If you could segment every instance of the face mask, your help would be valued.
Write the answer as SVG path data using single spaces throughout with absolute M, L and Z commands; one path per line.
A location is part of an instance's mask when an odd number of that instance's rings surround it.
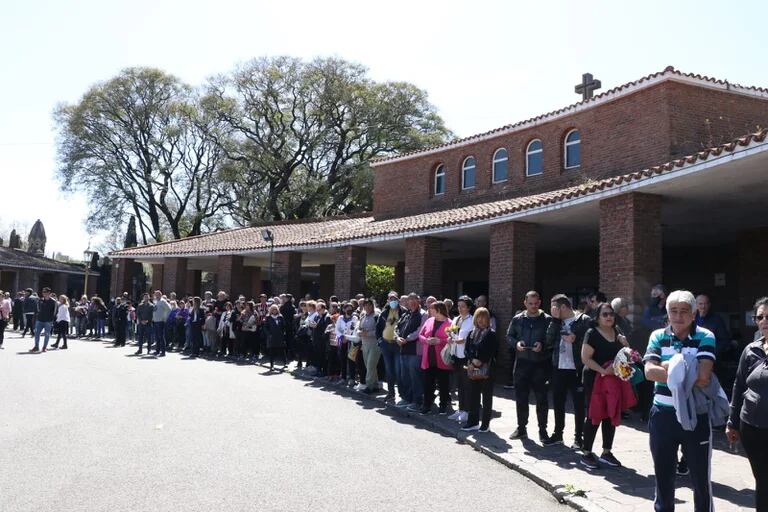
M 399 303 L 398 301 L 394 300 L 393 300 L 389 302 L 389 306 L 391 309 L 395 309 L 398 307 Z

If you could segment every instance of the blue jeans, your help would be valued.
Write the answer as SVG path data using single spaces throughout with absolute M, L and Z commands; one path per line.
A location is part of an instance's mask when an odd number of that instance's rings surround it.
M 35 343 L 34 347 L 37 349 L 39 348 L 39 344 L 41 331 L 45 330 L 44 342 L 43 349 L 47 349 L 49 341 L 53 326 L 53 322 L 42 322 L 38 320 L 35 323 Z
M 153 322 L 153 332 L 155 343 L 155 350 L 159 353 L 165 353 L 166 348 L 165 333 L 165 321 L 161 322 Z
M 710 468 L 711 464 L 711 432 L 709 416 L 706 414 L 697 416 L 697 425 L 694 431 L 685 431 L 678 421 L 674 409 L 654 405 L 650 411 L 649 430 L 650 447 L 656 479 L 656 490 L 654 508 L 655 512 L 672 512 L 675 507 L 674 499 L 678 450 L 681 447 L 689 467 L 694 496 L 694 512 L 707 512 L 711 510 Z
M 101 338 L 105 336 L 105 333 L 106 319 L 102 318 L 97 318 L 97 337 Z
M 152 343 L 152 325 L 149 323 L 143 325 L 140 321 L 137 326 L 137 332 L 138 344 L 139 350 L 143 350 L 142 349 L 143 344 L 145 340 L 147 344 L 147 350 L 149 351 L 151 347 Z
M 391 343 L 384 340 L 380 339 L 378 344 L 381 350 L 383 360 L 385 365 L 386 379 L 388 387 L 388 394 L 394 395 L 395 391 L 395 383 L 400 384 L 401 375 L 400 360 L 400 353 L 399 346 L 395 343 Z
M 400 395 L 402 399 L 414 404 L 421 404 L 423 401 L 423 377 L 421 367 L 421 356 L 415 355 L 400 355 Z

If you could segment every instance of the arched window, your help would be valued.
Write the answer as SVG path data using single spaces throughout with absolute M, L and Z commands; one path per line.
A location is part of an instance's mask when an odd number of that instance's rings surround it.
M 470 189 L 475 187 L 476 181 L 476 163 L 475 158 L 470 156 L 465 159 L 462 166 L 462 190 Z
M 526 175 L 531 176 L 541 174 L 543 171 L 543 145 L 540 139 L 534 139 L 528 144 L 526 152 Z
M 492 165 L 493 183 L 502 182 L 508 180 L 508 154 L 507 150 L 503 148 L 498 148 L 494 154 Z
M 434 180 L 434 195 L 442 195 L 445 191 L 445 169 L 444 165 L 440 165 L 435 169 Z
M 579 130 L 572 130 L 566 135 L 564 145 L 564 155 L 565 169 L 575 168 L 580 166 L 580 135 Z

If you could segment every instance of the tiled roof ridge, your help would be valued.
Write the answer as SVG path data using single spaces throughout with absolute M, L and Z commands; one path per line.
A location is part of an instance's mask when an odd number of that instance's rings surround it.
M 319 222 L 325 222 L 333 220 L 342 220 L 360 218 L 369 216 L 373 213 L 369 211 L 339 215 L 332 215 L 317 217 L 311 217 L 296 219 L 290 219 L 266 221 L 261 221 L 246 227 L 255 228 L 267 227 L 277 225 L 284 225 L 307 224 Z
M 393 160 L 408 158 L 439 149 L 446 148 L 486 137 L 496 133 L 521 127 L 577 108 L 600 100 L 608 96 L 639 85 L 651 80 L 667 75 L 674 75 L 725 86 L 729 89 L 741 89 L 768 94 L 768 88 L 753 86 L 745 86 L 725 80 L 694 73 L 685 73 L 669 65 L 664 70 L 649 74 L 637 79 L 612 88 L 590 98 L 533 117 L 476 134 L 420 149 L 398 154 L 376 158 L 371 161 L 371 165 L 378 165 Z
M 335 243 L 343 241 L 361 241 L 400 235 L 404 233 L 437 230 L 452 226 L 457 227 L 496 218 L 587 196 L 684 168 L 713 157 L 719 157 L 755 143 L 764 143 L 768 137 L 768 127 L 720 145 L 704 149 L 695 153 L 640 170 L 617 176 L 605 178 L 552 191 L 526 196 L 463 206 L 452 209 L 432 211 L 397 218 L 373 219 L 371 212 L 354 216 L 363 221 L 369 220 L 353 227 L 340 225 L 340 229 L 309 236 L 299 242 L 289 243 L 283 247 L 320 246 L 333 247 Z M 241 245 L 235 249 L 220 248 L 203 251 L 188 251 L 184 254 L 211 254 L 244 251 L 258 248 Z M 168 256 L 154 251 L 149 253 L 138 252 L 136 256 Z M 341 220 L 336 217 L 326 217 L 326 221 Z M 178 243 L 184 243 L 188 238 L 172 241 Z M 232 233 L 235 229 L 212 234 Z M 154 247 L 159 244 L 139 247 L 135 249 Z

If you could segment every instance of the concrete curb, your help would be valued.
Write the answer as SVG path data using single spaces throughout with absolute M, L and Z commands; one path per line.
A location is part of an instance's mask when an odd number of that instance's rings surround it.
M 604 509 L 586 497 L 567 492 L 563 485 L 553 485 L 543 476 L 539 474 L 528 464 L 515 462 L 507 459 L 483 446 L 476 440 L 456 429 L 448 427 L 441 423 L 432 419 L 432 415 L 425 416 L 402 409 L 378 397 L 354 391 L 345 385 L 336 385 L 323 382 L 320 378 L 309 376 L 297 371 L 286 371 L 285 373 L 302 380 L 325 384 L 325 386 L 347 396 L 380 404 L 390 411 L 396 412 L 399 416 L 411 418 L 434 429 L 454 438 L 462 444 L 466 444 L 478 452 L 507 467 L 521 474 L 549 492 L 558 501 L 580 512 L 608 512 Z M 258 366 L 265 366 L 259 362 Z

